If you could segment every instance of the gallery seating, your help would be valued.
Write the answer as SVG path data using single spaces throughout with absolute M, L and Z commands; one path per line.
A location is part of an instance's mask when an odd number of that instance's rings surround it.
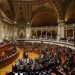
M 7 43 L 3 43 L 0 47 L 0 53 L 1 51 L 0 60 L 0 68 L 6 65 L 8 63 L 4 63 L 8 60 L 9 62 L 12 58 L 17 56 L 18 54 L 18 50 L 14 47 L 13 43 L 9 43 L 11 42 Z

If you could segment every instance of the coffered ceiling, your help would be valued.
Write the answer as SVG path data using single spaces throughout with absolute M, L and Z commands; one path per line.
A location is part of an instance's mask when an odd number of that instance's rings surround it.
M 24 22 L 28 23 L 29 22 L 34 25 L 37 24 L 35 25 L 44 24 L 50 24 L 48 25 L 53 24 L 57 24 L 58 20 L 67 20 L 65 21 L 70 20 L 75 20 L 75 13 L 74 15 L 75 11 L 75 1 L 73 0 L 0 0 L 0 13 L 4 19 L 5 18 L 8 17 L 10 19 L 14 21 L 16 20 L 18 22 Z

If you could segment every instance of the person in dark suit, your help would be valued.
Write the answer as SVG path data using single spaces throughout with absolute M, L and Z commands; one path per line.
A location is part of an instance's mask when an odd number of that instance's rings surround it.
M 25 52 L 24 51 L 23 58 L 28 58 L 28 54 L 29 53 Z

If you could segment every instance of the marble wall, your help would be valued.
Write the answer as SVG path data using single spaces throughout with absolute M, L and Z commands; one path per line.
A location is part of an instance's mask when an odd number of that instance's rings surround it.
M 0 39 L 15 39 L 17 36 L 17 27 L 11 24 L 5 22 L 1 22 L 0 20 Z

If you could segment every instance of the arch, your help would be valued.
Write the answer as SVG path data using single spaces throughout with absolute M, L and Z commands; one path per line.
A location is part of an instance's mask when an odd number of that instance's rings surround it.
M 53 25 L 57 23 L 57 17 L 54 15 L 50 14 L 50 12 L 41 12 L 36 14 L 35 14 L 32 19 L 31 24 L 31 25 L 36 24 L 38 23 L 39 25 L 44 24 L 50 24 L 48 25 L 52 24 L 53 24 Z
M 64 18 L 63 13 L 60 3 L 58 2 L 60 1 L 54 0 L 49 0 L 49 4 L 50 3 L 53 5 L 54 9 L 58 15 L 58 20 L 64 19 L 63 16 Z
M 46 3 L 50 3 L 48 4 L 52 6 L 52 8 L 51 10 L 49 6 L 45 7 L 47 6 L 42 6 L 38 7 L 35 11 L 32 11 L 32 20 L 34 17 L 35 16 L 39 13 L 42 12 L 50 12 L 50 14 L 56 16 L 58 20 L 59 22 L 59 20 L 63 20 L 63 14 L 61 13 L 63 13 L 60 5 L 58 1 L 54 0 L 48 0 L 44 3 L 48 2 Z M 31 19 L 31 23 L 32 25 L 32 21 Z M 41 2 L 41 4 L 42 4 L 42 3 Z
M 68 21 L 71 17 L 72 14 L 75 9 L 75 4 L 74 0 L 71 0 L 70 4 L 69 4 L 65 14 L 65 21 Z

